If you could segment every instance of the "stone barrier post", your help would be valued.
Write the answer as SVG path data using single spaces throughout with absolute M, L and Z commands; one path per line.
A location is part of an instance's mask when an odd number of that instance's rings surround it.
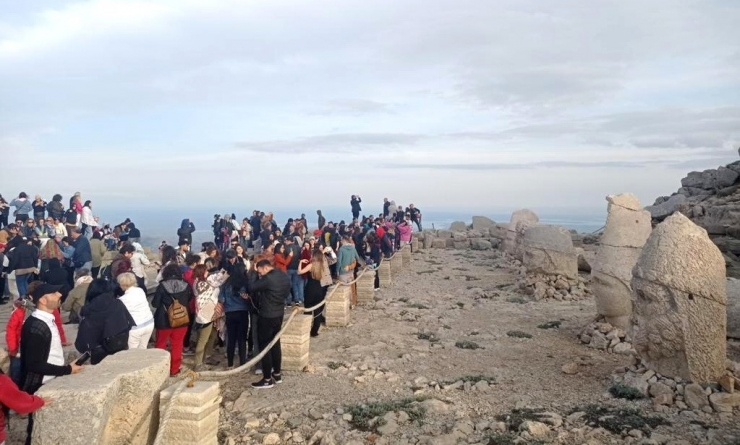
M 349 325 L 350 319 L 350 300 L 352 290 L 350 286 L 341 285 L 337 285 L 338 287 L 329 298 L 326 299 L 325 312 L 326 322 L 327 326 L 340 327 L 345 327 Z
M 419 241 L 415 239 L 411 241 L 411 249 L 414 253 L 419 251 Z
M 412 249 L 410 245 L 406 245 L 401 251 L 403 267 L 406 268 L 410 267 L 412 260 Z
M 183 389 L 173 402 L 171 398 L 179 383 L 171 386 L 160 393 L 160 418 L 164 418 L 166 408 L 171 412 L 166 425 L 160 425 L 164 430 L 159 432 L 165 444 L 186 443 L 196 445 L 218 445 L 219 407 L 221 400 L 218 382 L 196 381 L 193 387 L 187 387 Z
M 282 336 L 280 340 L 282 355 L 282 369 L 289 371 L 301 371 L 308 365 L 309 361 L 310 331 L 313 319 L 312 315 L 299 314 L 295 316 L 290 324 Z
M 391 272 L 391 261 L 384 258 L 381 262 L 378 269 L 379 277 L 379 283 L 381 288 L 390 287 L 392 283 Z
M 374 290 L 375 272 L 371 270 L 367 270 L 357 281 L 357 294 L 358 304 L 368 304 L 374 302 Z
M 392 279 L 395 280 L 401 272 L 403 265 L 402 253 L 398 250 L 393 257 L 390 262 L 390 267 Z

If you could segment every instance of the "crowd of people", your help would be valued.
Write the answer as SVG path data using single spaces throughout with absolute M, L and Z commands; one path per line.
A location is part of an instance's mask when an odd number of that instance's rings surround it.
M 19 295 L 5 333 L 11 362 L 9 379 L 0 379 L 0 402 L 19 412 L 31 412 L 45 403 L 33 395 L 43 384 L 54 378 L 82 371 L 86 359 L 94 365 L 120 350 L 153 347 L 170 350 L 170 375 L 180 374 L 183 354 L 192 354 L 196 371 L 219 364 L 220 347 L 225 350 L 227 368 L 243 365 L 273 340 L 281 328 L 286 308 L 298 306 L 310 309 L 323 301 L 331 284 L 352 281 L 363 265 L 374 266 L 410 241 L 414 223 L 421 231 L 421 212 L 413 206 L 393 208 L 386 198 L 382 214 L 361 217 L 360 196 L 351 196 L 352 221 L 326 221 L 321 211 L 317 211 L 317 229 L 310 231 L 305 215 L 289 219 L 281 229 L 272 214 L 256 210 L 239 224 L 235 215 L 213 215 L 213 242 L 202 243 L 199 253 L 191 251 L 194 223 L 185 218 L 177 230 L 177 248 L 162 242 L 156 288 L 149 299 L 143 270 L 151 264 L 138 242 L 139 232 L 129 219 L 108 232 L 91 213 L 91 201 L 82 202 L 77 192 L 65 211 L 57 194 L 49 205 L 39 198 L 31 202 L 23 192 L 9 204 L 0 197 L 4 210 L 14 206 L 16 223 L 5 224 L 0 232 L 0 252 L 4 252 L 4 273 L 13 273 Z M 264 356 L 255 372 L 263 377 L 251 386 L 264 390 L 282 382 L 280 340 Z M 68 323 L 80 323 L 74 346 L 83 357 L 77 362 L 66 365 L 62 348 L 67 345 L 60 309 L 70 313 Z M 324 320 L 323 307 L 313 310 L 312 336 L 318 336 Z M 25 392 L 24 404 L 5 404 L 4 389 L 13 394 L 20 389 Z M 110 264 L 101 268 L 102 257 L 112 246 L 118 251 Z M 44 224 L 41 233 L 24 229 L 34 219 Z M 33 415 L 29 415 L 28 438 L 33 427 Z M 65 217 L 71 210 L 77 217 Z

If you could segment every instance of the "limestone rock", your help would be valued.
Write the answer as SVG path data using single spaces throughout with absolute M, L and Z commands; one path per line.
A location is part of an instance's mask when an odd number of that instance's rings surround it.
M 467 226 L 465 222 L 459 221 L 454 221 L 450 226 L 448 230 L 454 232 L 463 232 L 467 230 Z
M 740 393 L 731 393 L 717 392 L 719 393 L 714 393 L 709 396 L 709 401 L 712 407 L 717 412 L 726 412 L 731 413 L 733 410 L 733 408 L 740 406 Z
M 608 214 L 604 233 L 591 270 L 592 276 L 591 286 L 596 301 L 597 313 L 605 317 L 608 322 L 620 328 L 626 328 L 632 311 L 631 290 L 630 285 L 632 270 L 639 256 L 641 249 L 651 232 L 651 221 L 650 214 L 640 208 L 639 200 L 633 194 L 607 195 Z
M 632 286 L 634 310 L 631 320 L 631 329 L 634 348 L 647 366 L 665 376 L 676 377 L 699 383 L 715 381 L 724 373 L 726 352 L 726 285 L 724 260 L 721 253 L 708 237 L 706 231 L 697 226 L 682 214 L 676 213 L 656 227 L 648 239 L 633 272 Z
M 535 225 L 526 230 L 522 243 L 524 251 L 523 260 L 524 265 L 529 273 L 538 273 L 550 275 L 561 275 L 573 279 L 577 278 L 577 258 L 570 233 L 566 228 L 552 225 Z
M 526 222 L 530 224 L 536 224 L 539 220 L 538 216 L 533 211 L 526 209 L 522 209 L 514 212 L 511 217 L 507 230 L 506 237 L 504 241 L 504 251 L 510 254 L 514 255 L 519 236 L 517 234 L 517 224 L 521 222 Z
M 684 399 L 689 408 L 696 410 L 700 410 L 709 404 L 706 393 L 705 393 L 703 388 L 697 384 L 693 383 L 687 385 L 684 389 Z
M 727 337 L 736 339 L 740 339 L 740 280 L 732 278 L 728 278 L 726 285 L 727 295 L 727 304 L 726 308 L 727 316 Z
M 495 226 L 495 221 L 483 216 L 473 216 L 472 221 L 472 226 L 474 230 L 483 231 L 488 231 L 490 228 Z
M 666 201 L 656 205 L 645 207 L 645 210 L 649 211 L 653 219 L 661 220 L 681 209 L 683 205 L 687 203 L 687 197 L 681 194 L 677 194 L 672 196 Z
M 541 422 L 527 420 L 522 423 L 519 428 L 520 431 L 529 433 L 533 438 L 543 438 L 547 436 L 550 431 L 549 427 L 545 424 Z
M 167 351 L 158 349 L 136 349 L 123 351 L 108 357 L 96 366 L 86 366 L 81 373 L 57 378 L 46 384 L 38 391 L 37 396 L 53 399 L 53 403 L 36 413 L 33 434 L 33 443 L 38 445 L 103 443 L 108 444 L 150 444 L 157 429 L 159 406 L 159 393 L 168 379 L 170 355 Z
M 577 263 L 579 271 L 587 272 L 591 272 L 592 268 L 591 263 L 595 259 L 592 252 L 586 252 L 583 248 L 577 247 L 575 249 L 577 257 Z
M 491 242 L 483 239 L 471 239 L 470 244 L 471 248 L 474 250 L 489 250 L 493 248 L 493 246 Z

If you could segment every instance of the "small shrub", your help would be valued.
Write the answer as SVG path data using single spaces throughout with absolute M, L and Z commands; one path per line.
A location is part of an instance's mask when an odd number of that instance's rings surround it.
M 523 297 L 519 296 L 515 296 L 513 297 L 508 297 L 506 301 L 510 303 L 523 304 L 525 304 L 529 301 Z
M 449 330 L 452 328 L 448 325 L 443 325 L 443 328 Z
M 440 342 L 439 341 L 439 339 L 435 334 L 431 333 L 422 332 L 417 334 L 417 339 L 422 340 L 426 340 L 432 343 Z
M 511 331 L 507 332 L 507 336 L 517 338 L 524 338 L 528 339 L 532 338 L 532 335 L 528 333 L 522 331 L 518 331 L 514 330 L 516 331 Z
M 513 431 L 517 431 L 522 423 L 526 421 L 537 421 L 541 422 L 543 419 L 542 413 L 546 411 L 543 409 L 521 408 L 523 409 L 514 409 L 508 414 L 502 414 L 495 416 L 496 420 L 506 422 L 507 428 Z
M 644 394 L 637 389 L 633 387 L 626 385 L 622 383 L 616 383 L 609 388 L 610 394 L 616 398 L 619 398 L 629 400 L 635 400 L 644 398 Z
M 342 362 L 336 362 L 332 361 L 327 363 L 327 367 L 331 369 L 332 370 L 336 370 L 340 368 L 341 367 L 345 367 L 346 365 Z
M 638 429 L 649 435 L 651 430 L 661 425 L 671 425 L 671 423 L 660 417 L 654 416 L 645 416 L 640 410 L 633 408 L 622 408 L 603 406 L 591 404 L 584 407 L 575 408 L 572 412 L 585 412 L 584 421 L 590 426 L 603 428 L 615 434 L 622 434 L 634 429 Z
M 463 341 L 459 341 L 455 343 L 455 347 L 462 349 L 474 350 L 478 349 L 482 349 L 482 347 L 476 343 L 471 341 L 465 340 Z
M 414 403 L 423 399 L 406 398 L 406 399 L 351 405 L 345 407 L 345 411 L 352 416 L 352 421 L 350 422 L 353 427 L 363 431 L 370 431 L 379 426 L 382 426 L 382 419 L 374 425 L 370 425 L 373 419 L 381 417 L 389 412 L 399 411 L 403 411 L 407 413 L 411 421 L 420 424 L 426 413 L 425 408 Z
M 550 329 L 559 328 L 561 325 L 561 321 L 550 321 L 545 323 L 544 323 L 537 326 L 538 328 L 543 329 Z
M 399 301 L 403 303 L 407 303 L 409 301 L 408 298 L 404 297 L 400 298 L 399 297 Z

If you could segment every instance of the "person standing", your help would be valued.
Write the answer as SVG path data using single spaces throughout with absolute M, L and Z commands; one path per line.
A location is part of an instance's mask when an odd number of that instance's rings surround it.
M 16 207 L 14 214 L 16 220 L 19 220 L 25 223 L 29 216 L 29 215 L 33 210 L 31 202 L 28 198 L 26 192 L 21 192 L 18 197 L 10 202 L 10 206 Z
M 81 228 L 77 228 L 71 232 L 71 237 L 73 241 L 74 253 L 72 259 L 73 265 L 76 271 L 77 270 L 84 268 L 91 270 L 92 266 L 92 253 L 90 243 L 87 237 L 83 236 L 83 232 Z
M 352 194 L 350 203 L 351 205 L 351 210 L 353 217 L 354 221 L 355 220 L 359 219 L 359 216 L 362 209 L 361 208 L 360 204 L 362 201 L 359 195 L 353 195 Z
M 145 292 L 138 284 L 137 278 L 132 272 L 127 272 L 122 274 L 118 275 L 117 280 L 119 286 L 124 294 L 118 298 L 126 308 L 133 319 L 134 324 L 131 328 L 128 338 L 128 349 L 146 349 L 154 329 L 154 319 Z
M 321 210 L 317 210 L 318 220 L 318 230 L 323 230 L 325 225 L 326 225 L 326 220 L 324 216 L 323 217 L 322 212 Z
M 239 259 L 233 250 L 227 250 L 224 268 L 228 277 L 221 287 L 221 292 L 217 295 L 218 300 L 223 306 L 227 335 L 226 353 L 227 357 L 227 365 L 230 369 L 234 364 L 235 352 L 238 347 L 239 355 L 239 366 L 247 362 L 247 343 L 250 326 L 250 316 L 251 304 L 247 295 L 246 269 L 244 263 Z
M 35 309 L 23 325 L 21 333 L 20 349 L 21 355 L 21 389 L 30 394 L 35 394 L 42 385 L 60 376 L 78 373 L 84 368 L 73 363 L 66 366 L 60 333 L 55 321 L 54 312 L 61 306 L 61 298 L 60 287 L 42 283 L 32 291 L 31 296 Z M 28 418 L 26 445 L 30 445 L 33 426 L 33 413 Z
M 37 265 L 39 253 L 37 248 L 31 244 L 31 241 L 23 237 L 18 245 L 8 252 L 9 260 L 8 270 L 15 272 L 16 283 L 20 298 L 26 296 L 28 285 L 30 278 L 34 273 L 38 273 Z
M 265 350 L 281 329 L 284 313 L 284 301 L 289 297 L 291 289 L 291 283 L 288 275 L 274 268 L 268 260 L 260 260 L 256 265 L 256 269 L 259 279 L 251 282 L 249 288 L 259 311 L 258 322 L 258 338 L 261 350 Z M 272 388 L 276 383 L 282 383 L 281 366 L 281 347 L 279 339 L 268 351 L 262 359 L 262 368 L 263 376 L 260 381 L 251 384 L 253 388 L 260 389 Z
M 312 251 L 310 260 L 302 259 L 300 273 L 307 275 L 305 291 L 305 302 L 307 307 L 312 307 L 322 302 L 326 295 L 328 286 L 332 284 L 332 280 L 327 259 L 323 252 L 319 248 Z M 325 322 L 325 318 L 323 314 L 324 307 L 322 306 L 312 312 L 313 317 L 312 326 L 310 332 L 311 337 L 318 336 L 320 325 Z
M 151 304 L 155 308 L 154 323 L 156 331 L 156 337 L 155 348 L 166 349 L 168 341 L 170 342 L 170 351 L 171 355 L 170 372 L 171 377 L 180 373 L 184 340 L 188 329 L 189 320 L 182 318 L 174 320 L 185 323 L 178 326 L 172 326 L 168 310 L 172 306 L 172 313 L 186 311 L 192 297 L 192 290 L 189 284 L 182 279 L 182 274 L 177 264 L 171 263 L 162 270 L 162 280 L 157 287 Z
M 304 281 L 298 271 L 299 267 L 301 253 L 300 248 L 291 237 L 285 237 L 285 252 L 289 257 L 289 261 L 287 265 L 287 274 L 291 281 L 291 292 L 293 304 L 300 305 L 304 303 Z
M 419 231 L 422 231 L 422 225 L 421 223 L 422 219 L 422 215 L 421 210 L 415 207 L 414 204 L 410 204 L 408 210 L 407 210 L 410 215 L 411 221 L 417 225 Z
M 348 283 L 352 281 L 354 277 L 354 270 L 358 263 L 361 264 L 363 260 L 357 253 L 350 236 L 346 235 L 342 237 L 340 248 L 337 253 L 338 258 L 336 268 L 339 280 L 344 283 Z
M 63 197 L 59 194 L 55 194 L 52 199 L 52 202 L 48 203 L 47 207 L 48 217 L 54 219 L 61 221 L 64 216 L 64 207 L 61 202 Z
M 102 264 L 103 258 L 108 250 L 104 243 L 102 234 L 99 232 L 95 232 L 93 235 L 92 240 L 90 240 L 90 244 L 92 259 L 92 266 L 91 270 L 92 278 L 97 278 Z
M 85 237 L 89 240 L 91 239 L 94 231 L 97 227 L 97 223 L 92 212 L 91 205 L 91 201 L 89 200 L 84 203 L 84 204 L 81 216 L 81 228 Z
M 46 214 L 47 206 L 47 202 L 42 199 L 40 195 L 35 195 L 35 199 L 32 203 L 33 213 L 35 220 L 44 219 Z

